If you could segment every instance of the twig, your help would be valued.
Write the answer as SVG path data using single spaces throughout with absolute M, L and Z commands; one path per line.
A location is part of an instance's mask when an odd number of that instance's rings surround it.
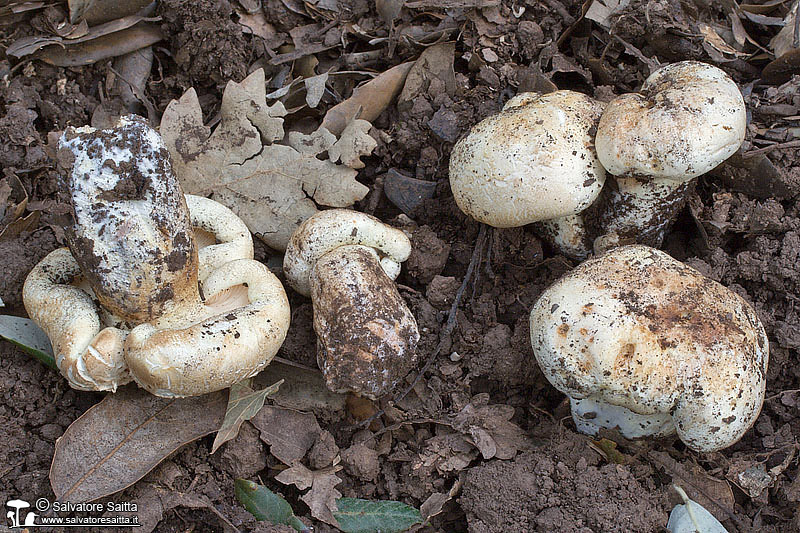
M 799 393 L 800 393 L 800 389 L 788 389 L 790 390 L 785 390 L 775 394 L 764 399 L 766 400 L 763 401 L 770 401 L 783 396 L 784 394 Z
M 800 140 L 793 140 L 787 142 L 774 144 L 761 148 L 749 151 L 744 153 L 742 157 L 746 159 L 781 148 L 791 148 L 800 147 Z
M 445 325 L 440 333 L 438 345 L 429 357 L 423 368 L 417 375 L 411 384 L 392 400 L 392 404 L 396 404 L 404 399 L 417 385 L 441 352 L 447 339 L 451 336 L 456 324 L 457 310 L 481 256 L 488 232 L 486 224 L 481 224 L 470 262 L 461 285 L 456 294 L 450 309 Z M 377 419 L 385 413 L 385 409 L 381 409 L 355 427 L 364 428 L 369 426 L 373 420 Z

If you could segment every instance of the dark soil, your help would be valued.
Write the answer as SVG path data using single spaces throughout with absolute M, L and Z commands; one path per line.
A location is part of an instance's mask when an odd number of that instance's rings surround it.
M 700 180 L 661 248 L 741 295 L 754 306 L 771 340 L 767 395 L 760 418 L 743 439 L 728 449 L 710 454 L 693 453 L 678 440 L 630 442 L 610 433 L 621 455 L 575 431 L 564 396 L 551 387 L 538 369 L 530 345 L 527 314 L 542 290 L 576 264 L 543 244 L 529 228 L 490 230 L 472 282 L 462 296 L 452 335 L 414 390 L 399 403 L 349 400 L 346 411 L 315 412 L 322 429 L 302 463 L 318 470 L 341 458 L 339 491 L 346 497 L 400 500 L 417 508 L 432 494 L 456 490 L 425 531 L 662 532 L 675 499 L 672 482 L 714 501 L 702 500 L 731 531 L 800 532 L 800 149 L 788 142 L 799 135 L 800 77 L 776 86 L 757 82 L 765 62 L 740 58 L 719 63 L 742 87 L 751 120 L 742 156 Z M 449 311 L 470 263 L 480 227 L 455 206 L 447 181 L 448 156 L 455 140 L 521 90 L 575 89 L 603 100 L 638 88 L 649 72 L 645 61 L 718 60 L 695 28 L 698 21 L 731 26 L 722 8 L 666 0 L 632 1 L 611 27 L 619 42 L 597 24 L 580 19 L 582 2 L 575 0 L 527 0 L 478 9 L 403 8 L 390 39 L 369 43 L 390 35 L 373 2 L 358 0 L 320 1 L 305 12 L 301 2 L 264 0 L 261 7 L 272 32 L 266 39 L 242 30 L 240 4 L 230 0 L 164 0 L 157 7 L 166 39 L 154 46 L 155 58 L 144 96 L 157 114 L 190 87 L 196 88 L 206 119 L 216 121 L 224 85 L 264 66 L 273 91 L 309 65 L 270 62 L 282 44 L 330 46 L 317 54 L 316 72 L 362 70 L 377 72 L 418 57 L 437 29 L 455 42 L 453 71 L 436 69 L 411 100 L 394 103 L 373 123 L 379 146 L 358 179 L 374 189 L 358 208 L 413 232 L 414 252 L 397 282 L 418 323 L 420 364 L 405 380 L 409 385 L 437 347 Z M 0 236 L 0 293 L 6 313 L 25 316 L 20 289 L 29 270 L 47 253 L 64 244 L 63 217 L 67 214 L 47 133 L 90 123 L 101 101 L 111 110 L 117 95 L 106 92 L 113 59 L 82 67 L 63 68 L 0 55 L 0 164 L 7 179 L 19 179 L 29 197 L 27 211 L 42 211 L 37 226 L 14 237 Z M 322 533 L 334 529 L 312 517 L 298 490 L 273 480 L 284 468 L 253 426 L 245 422 L 237 438 L 210 456 L 213 435 L 185 446 L 115 501 L 140 501 L 140 518 L 147 531 L 219 531 L 234 525 L 241 531 L 291 531 L 257 522 L 234 498 L 233 481 L 237 476 L 260 481 L 285 495 L 303 521 Z M 57 437 L 103 395 L 72 390 L 63 378 L 7 342 L 0 345 L 0 500 L 54 498 L 47 476 Z M 459 431 L 458 415 L 499 405 L 530 441 L 487 460 Z M 316 365 L 311 302 L 291 292 L 292 328 L 279 356 L 310 366 Z M 437 183 L 435 197 L 404 215 L 380 191 L 388 169 Z M 319 110 L 302 110 L 287 123 L 316 120 L 365 76 L 333 80 Z M 22 36 L 40 33 L 42 15 L 35 10 L 0 28 L 0 41 L 6 46 Z M 747 33 L 765 47 L 777 29 L 744 18 Z M 771 478 L 763 491 L 748 491 L 746 470 L 763 468 Z M 209 499 L 218 513 L 185 502 L 174 494 L 189 494 Z M 255 256 L 275 267 L 281 259 L 259 244 Z M 356 425 L 382 407 L 386 412 L 365 430 Z M 379 49 L 381 53 L 356 64 L 354 54 Z M 769 14 L 782 18 L 786 7 Z

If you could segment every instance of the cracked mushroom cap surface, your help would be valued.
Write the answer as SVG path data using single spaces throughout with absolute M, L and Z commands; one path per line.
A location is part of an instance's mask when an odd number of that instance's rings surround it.
M 605 105 L 581 93 L 563 90 L 545 94 L 523 93 L 510 100 L 501 112 L 485 119 L 473 127 L 467 136 L 456 143 L 450 157 L 449 178 L 455 201 L 463 212 L 479 221 L 498 228 L 516 227 L 535 222 L 576 214 L 582 211 L 596 199 L 605 181 L 605 171 L 595 155 L 593 133 Z
M 577 413 L 574 400 L 627 410 L 650 421 L 669 416 L 679 437 L 693 450 L 708 452 L 724 448 L 738 441 L 758 417 L 763 402 L 769 346 L 766 333 L 753 308 L 734 292 L 658 250 L 644 246 L 623 246 L 583 263 L 545 290 L 532 309 L 530 320 L 532 346 L 541 369 L 553 386 L 573 399 L 573 414 L 580 428 L 582 422 L 603 424 L 595 419 L 599 411 Z M 639 435 L 672 433 L 673 429 L 641 427 Z M 626 436 L 626 428 L 620 423 L 620 429 Z
M 620 95 L 609 103 L 599 122 L 595 143 L 599 160 L 609 173 L 616 176 L 665 178 L 682 182 L 703 174 L 713 169 L 738 150 L 744 139 L 746 126 L 746 110 L 742 95 L 736 83 L 721 69 L 705 63 L 694 61 L 684 61 L 663 66 L 648 77 L 640 92 Z

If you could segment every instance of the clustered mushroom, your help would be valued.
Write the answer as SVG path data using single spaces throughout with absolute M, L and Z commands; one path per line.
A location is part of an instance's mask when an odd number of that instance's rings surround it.
M 691 449 L 708 453 L 734 444 L 749 428 L 759 415 L 764 397 L 769 347 L 766 333 L 753 308 L 737 294 L 660 251 L 640 244 L 617 248 L 579 265 L 543 292 L 530 313 L 531 340 L 535 356 L 545 376 L 559 390 L 570 397 L 573 418 L 580 432 L 596 434 L 600 428 L 617 428 L 627 438 L 676 435 Z
M 450 156 L 449 176 L 452 192 L 460 209 L 476 220 L 498 228 L 518 227 L 536 222 L 540 222 L 540 231 L 562 252 L 572 257 L 585 258 L 591 250 L 591 244 L 580 214 L 598 197 L 605 181 L 605 171 L 596 157 L 592 136 L 603 109 L 603 104 L 578 92 L 562 90 L 547 94 L 523 93 L 508 101 L 501 112 L 485 119 L 473 127 L 467 136 L 456 143 Z
M 746 110 L 742 96 L 735 82 L 721 69 L 701 62 L 685 61 L 662 67 L 648 77 L 639 93 L 623 94 L 609 103 L 599 122 L 595 144 L 599 161 L 612 177 L 604 189 L 600 218 L 603 235 L 616 235 L 618 240 L 660 246 L 667 229 L 683 206 L 693 178 L 709 172 L 737 151 L 744 140 L 746 125 Z
M 402 231 L 384 224 L 374 217 L 352 210 L 335 209 L 320 212 L 305 221 L 293 234 L 288 244 L 284 258 L 284 271 L 288 283 L 300 294 L 312 297 L 314 329 L 317 335 L 317 361 L 325 377 L 329 389 L 338 392 L 351 392 L 374 399 L 391 390 L 417 364 L 416 347 L 419 337 L 416 320 L 400 295 L 393 281 L 400 272 L 400 264 L 407 259 L 411 251 L 411 241 Z
M 678 435 L 692 450 L 713 451 L 733 444 L 754 423 L 762 404 L 769 345 L 763 328 L 751 306 L 734 293 L 649 246 L 618 246 L 633 242 L 658 247 L 684 202 L 694 178 L 713 169 L 736 151 L 744 140 L 746 117 L 743 99 L 735 83 L 720 68 L 687 60 L 660 68 L 646 80 L 640 93 L 621 95 L 605 106 L 577 93 L 558 91 L 544 95 L 524 93 L 511 100 L 500 113 L 481 122 L 453 147 L 450 165 L 450 183 L 457 205 L 473 219 L 500 228 L 539 222 L 535 229 L 560 252 L 578 260 L 610 248 L 609 252 L 578 266 L 542 294 L 531 312 L 531 338 L 536 358 L 552 385 L 569 395 L 577 429 L 594 435 L 601 427 L 618 429 L 627 437 Z
M 66 231 L 69 247 L 52 252 L 30 272 L 23 289 L 23 302 L 30 316 L 50 337 L 59 369 L 73 387 L 84 390 L 113 390 L 132 379 L 153 394 L 168 397 L 192 396 L 223 389 L 262 370 L 273 358 L 285 338 L 289 324 L 289 303 L 280 281 L 262 264 L 253 259 L 252 237 L 243 223 L 229 209 L 208 199 L 182 194 L 166 149 L 157 133 L 139 117 L 123 117 L 115 128 L 100 131 L 89 127 L 66 130 L 59 143 L 59 163 L 66 169 L 65 188 L 69 192 L 73 223 Z M 198 251 L 194 229 L 214 237 L 212 243 Z

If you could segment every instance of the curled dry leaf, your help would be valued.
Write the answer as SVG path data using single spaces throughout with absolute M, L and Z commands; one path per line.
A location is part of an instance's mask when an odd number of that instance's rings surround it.
M 484 459 L 496 457 L 500 459 L 511 459 L 520 451 L 531 449 L 533 444 L 529 436 L 518 426 L 510 421 L 514 413 L 514 408 L 507 405 L 475 405 L 471 403 L 466 406 L 448 422 L 452 428 L 471 438 L 472 442 L 480 451 Z
M 357 117 L 372 122 L 383 112 L 402 89 L 409 71 L 415 62 L 407 62 L 396 66 L 382 73 L 372 80 L 354 90 L 352 96 L 328 110 L 321 125 L 335 135 L 341 134 L 353 118 Z
M 229 82 L 224 92 L 220 111 L 221 121 L 213 133 L 203 125 L 201 108 L 195 92 L 192 88 L 178 100 L 170 103 L 162 117 L 161 134 L 172 156 L 174 168 L 186 193 L 208 196 L 232 209 L 247 225 L 250 230 L 275 249 L 284 250 L 291 234 L 302 221 L 317 212 L 316 204 L 334 207 L 348 207 L 365 196 L 369 189 L 355 180 L 357 172 L 349 167 L 318 159 L 313 155 L 273 142 L 283 138 L 283 117 L 286 111 L 282 103 L 267 106 L 264 73 L 260 68 L 240 83 Z
M 230 388 L 227 408 L 223 422 L 217 433 L 211 451 L 212 455 L 224 443 L 236 437 L 243 422 L 249 420 L 261 410 L 267 397 L 278 390 L 283 381 L 283 379 L 264 389 L 256 391 L 250 387 L 252 380 L 248 379 L 243 382 L 235 384 Z
M 276 405 L 293 409 L 313 412 L 319 416 L 342 418 L 332 413 L 344 411 L 345 407 L 346 395 L 332 392 L 328 390 L 321 372 L 289 365 L 274 360 L 267 368 L 254 378 L 255 386 L 263 387 L 281 380 L 285 381 L 271 399 Z
M 140 479 L 178 448 L 219 429 L 225 413 L 227 396 L 223 391 L 202 396 L 178 399 L 168 399 L 157 397 L 135 386 L 128 386 L 108 395 L 71 424 L 57 441 L 50 473 L 50 481 L 55 495 L 59 500 L 77 502 L 90 502 L 125 489 Z
M 277 475 L 275 479 L 281 483 L 295 485 L 299 490 L 304 490 L 310 487 L 309 491 L 300 498 L 309 506 L 313 517 L 336 527 L 338 524 L 333 514 L 338 511 L 336 501 L 343 495 L 334 487 L 343 481 L 336 474 L 342 467 L 337 465 L 313 472 L 303 465 L 299 463 Z

